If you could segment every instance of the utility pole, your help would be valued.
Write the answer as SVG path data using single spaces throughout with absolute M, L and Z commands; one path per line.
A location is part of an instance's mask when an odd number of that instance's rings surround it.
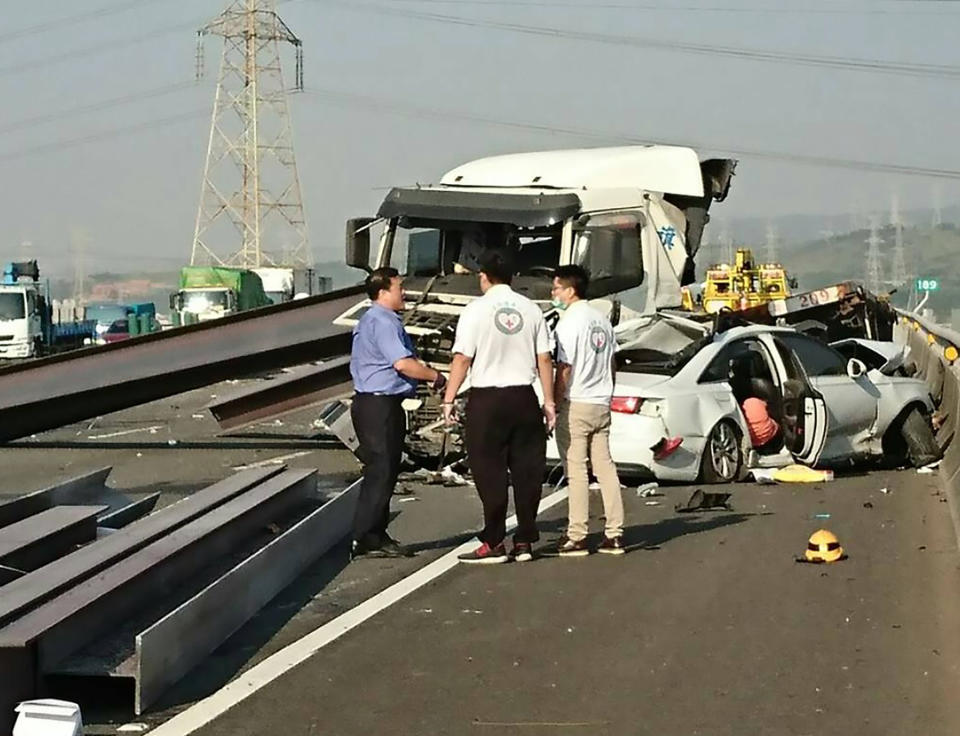
M 903 234 L 903 221 L 900 212 L 898 195 L 893 193 L 891 203 L 891 223 L 894 228 L 895 236 L 895 242 L 890 284 L 894 287 L 898 287 L 906 283 L 908 276 L 906 268 Z
M 73 257 L 74 269 L 73 300 L 77 308 L 86 304 L 85 292 L 86 288 L 86 249 L 89 242 L 89 235 L 79 227 L 73 227 L 71 231 L 71 248 Z
M 836 235 L 836 231 L 834 229 L 832 220 L 828 218 L 825 222 L 825 229 L 818 231 L 822 239 L 828 242 L 832 241 Z
M 942 215 L 942 191 L 939 185 L 935 185 L 933 191 L 933 204 L 932 227 L 936 229 L 943 225 Z
M 724 221 L 722 227 L 718 244 L 721 256 L 718 262 L 731 264 L 734 262 L 733 251 L 733 246 L 734 240 L 730 233 L 728 223 Z
M 879 228 L 877 216 L 872 216 L 870 222 L 870 236 L 866 241 L 868 244 L 866 279 L 867 289 L 876 294 L 880 293 L 882 277 L 879 246 L 883 242 L 878 233 Z
M 773 222 L 769 222 L 766 229 L 766 245 L 765 254 L 766 262 L 772 264 L 778 263 L 778 246 L 779 238 L 776 226 Z
M 294 149 L 291 123 L 280 55 L 280 42 L 288 43 L 295 48 L 296 65 L 294 91 L 303 90 L 302 43 L 274 11 L 274 0 L 236 0 L 218 17 L 198 31 L 197 74 L 202 78 L 204 65 L 204 39 L 208 34 L 223 37 L 223 49 L 191 259 L 191 265 L 224 265 L 252 268 L 263 266 L 305 267 L 312 264 Z M 282 244 L 290 244 L 286 257 L 281 251 Z

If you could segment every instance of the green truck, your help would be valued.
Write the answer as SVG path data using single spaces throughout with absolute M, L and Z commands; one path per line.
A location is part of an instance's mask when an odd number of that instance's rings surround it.
M 214 266 L 188 266 L 181 269 L 179 290 L 170 297 L 171 318 L 175 325 L 187 325 L 219 318 L 231 314 L 273 304 L 266 295 L 260 277 L 251 270 Z

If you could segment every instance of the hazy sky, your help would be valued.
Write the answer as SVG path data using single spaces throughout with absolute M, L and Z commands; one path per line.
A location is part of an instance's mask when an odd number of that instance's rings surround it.
M 960 180 L 871 173 L 746 155 L 753 151 L 960 171 L 960 49 L 960 2 L 925 0 L 781 3 L 741 0 L 722 3 L 703 0 L 360 0 L 340 4 L 323 0 L 286 0 L 277 10 L 304 42 L 306 93 L 292 98 L 295 139 L 313 252 L 316 260 L 340 260 L 344 219 L 375 212 L 387 186 L 434 181 L 449 167 L 475 157 L 505 152 L 615 143 L 620 137 L 689 142 L 705 153 L 744 151 L 731 197 L 713 212 L 718 219 L 774 214 L 888 210 L 891 192 L 898 192 L 904 208 L 928 206 L 938 185 L 944 204 L 960 201 Z M 4 0 L 0 31 L 0 260 L 21 255 L 26 240 L 49 273 L 68 269 L 72 232 L 85 232 L 97 267 L 114 255 L 114 269 L 176 267 L 189 260 L 220 47 L 219 38 L 207 39 L 207 80 L 169 92 L 169 86 L 193 81 L 196 28 L 225 8 L 227 0 Z M 898 74 L 762 60 L 741 53 L 759 50 L 785 54 L 948 66 L 935 74 Z M 377 11 L 375 6 L 410 13 L 477 19 L 479 24 L 463 25 Z M 732 48 L 732 53 L 695 53 L 670 47 L 677 45 Z M 126 96 L 142 96 L 126 105 L 99 105 Z M 594 137 L 578 137 L 548 128 L 590 132 Z M 88 15 L 67 25 L 59 19 Z

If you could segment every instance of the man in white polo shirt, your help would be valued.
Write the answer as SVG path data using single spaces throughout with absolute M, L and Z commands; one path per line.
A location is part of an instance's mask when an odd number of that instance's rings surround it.
M 553 369 L 548 335 L 542 311 L 533 301 L 511 290 L 513 264 L 509 252 L 489 249 L 480 256 L 480 286 L 483 296 L 468 305 L 458 321 L 453 360 L 444 400 L 444 420 L 454 422 L 453 401 L 470 371 L 470 389 L 465 419 L 465 443 L 471 472 L 484 509 L 484 528 L 478 535 L 482 545 L 474 551 L 459 557 L 463 563 L 486 564 L 532 560 L 532 544 L 539 538 L 536 521 L 545 470 L 546 430 L 552 430 L 556 419 L 553 395 Z M 504 546 L 509 482 L 514 488 L 514 505 L 518 521 L 510 556 Z M 532 384 L 539 378 L 545 402 L 542 410 Z
M 556 269 L 553 287 L 553 304 L 564 312 L 556 328 L 558 366 L 555 387 L 558 405 L 557 441 L 568 479 L 568 527 L 566 537 L 560 540 L 557 552 L 561 557 L 587 556 L 590 552 L 587 542 L 589 511 L 589 489 L 588 460 L 600 485 L 605 515 L 605 535 L 597 551 L 608 554 L 624 554 L 623 537 L 624 514 L 619 478 L 608 447 L 611 418 L 610 405 L 614 387 L 615 355 L 615 336 L 609 320 L 583 300 L 587 293 L 588 275 L 581 266 L 569 265 Z

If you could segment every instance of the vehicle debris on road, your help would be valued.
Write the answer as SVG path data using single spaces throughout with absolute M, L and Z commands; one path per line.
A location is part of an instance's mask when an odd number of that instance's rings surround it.
M 661 495 L 659 491 L 659 485 L 655 482 L 648 482 L 637 487 L 636 494 L 638 497 L 645 498 Z
M 915 471 L 919 474 L 932 474 L 936 472 L 940 465 L 941 461 L 937 461 L 929 464 L 919 468 Z
M 815 563 L 830 563 L 846 559 L 846 555 L 836 535 L 825 529 L 819 529 L 810 536 L 804 556 L 796 558 L 796 562 Z
M 686 504 L 678 504 L 674 509 L 679 513 L 685 513 L 706 510 L 720 509 L 727 510 L 732 510 L 728 501 L 732 493 L 706 492 L 700 489 L 695 490 Z

